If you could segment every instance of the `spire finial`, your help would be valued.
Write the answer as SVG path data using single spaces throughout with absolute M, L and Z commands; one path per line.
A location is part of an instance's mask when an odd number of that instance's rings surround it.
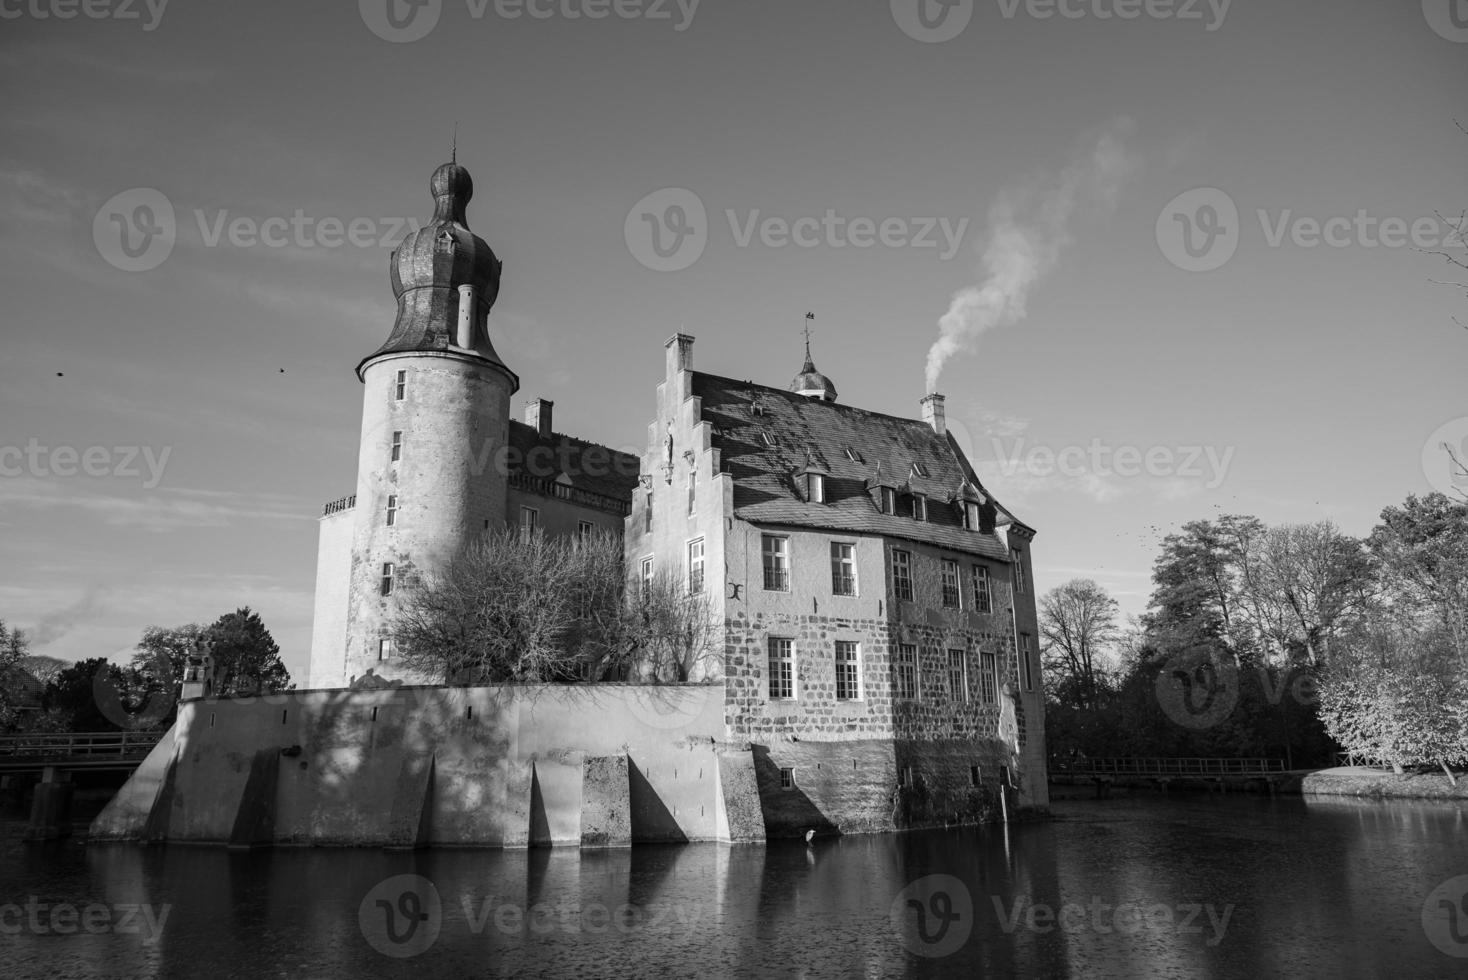
M 805 316 L 804 333 L 805 341 L 806 361 L 811 362 L 810 341 L 811 332 L 815 319 L 813 312 L 807 312 Z
M 451 163 L 457 164 L 457 121 L 455 121 L 453 127 L 453 131 L 451 155 Z

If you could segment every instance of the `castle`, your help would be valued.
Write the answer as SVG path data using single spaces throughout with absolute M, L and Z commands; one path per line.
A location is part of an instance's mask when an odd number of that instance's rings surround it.
M 531 400 L 523 422 L 509 417 L 519 380 L 494 349 L 490 317 L 502 269 L 490 247 L 467 227 L 471 176 L 454 161 L 433 172 L 434 217 L 391 254 L 398 317 L 387 340 L 356 367 L 365 391 L 356 495 L 327 506 L 320 527 L 315 623 L 307 689 L 267 699 L 183 701 L 174 727 L 92 827 L 95 837 L 270 843 L 517 846 L 579 841 L 584 847 L 652 840 L 758 840 L 771 836 L 872 831 L 976 823 L 1048 803 L 1031 545 L 1035 532 L 996 502 L 947 428 L 942 395 L 924 397 L 917 420 L 847 406 L 809 357 L 786 387 L 734 380 L 694 369 L 692 336 L 670 338 L 642 459 L 554 432 L 549 401 Z M 630 595 L 672 579 L 679 599 L 707 609 L 708 654 L 682 666 L 674 683 L 642 673 L 634 682 L 446 687 L 403 668 L 392 634 L 404 577 L 431 571 L 486 529 L 518 526 L 531 534 L 621 533 Z

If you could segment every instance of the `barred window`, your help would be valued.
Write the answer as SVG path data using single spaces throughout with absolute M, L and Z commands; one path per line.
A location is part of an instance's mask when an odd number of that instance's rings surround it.
M 772 638 L 768 640 L 769 663 L 769 699 L 774 700 L 793 700 L 795 696 L 795 677 L 793 639 L 785 638 Z
M 854 545 L 849 543 L 832 542 L 831 546 L 832 590 L 834 595 L 855 596 L 857 592 L 856 565 L 854 555 Z
M 958 562 L 944 559 L 941 563 L 942 604 L 946 607 L 961 607 L 960 575 Z
M 837 640 L 835 645 L 836 694 L 837 700 L 860 700 L 862 696 L 861 687 L 861 669 L 859 644 L 854 641 Z
M 894 592 L 898 600 L 912 601 L 914 597 L 911 564 L 911 554 L 903 550 L 893 550 L 892 555 L 892 574 Z
M 772 591 L 790 591 L 789 541 L 788 537 L 775 535 L 762 535 L 762 542 L 764 589 Z
M 896 662 L 896 695 L 898 699 L 913 700 L 918 699 L 917 656 L 917 649 L 915 645 L 899 644 Z

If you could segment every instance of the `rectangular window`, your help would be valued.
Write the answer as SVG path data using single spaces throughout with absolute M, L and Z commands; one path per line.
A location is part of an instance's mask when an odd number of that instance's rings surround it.
M 690 470 L 688 478 L 688 493 L 687 497 L 688 505 L 688 513 L 690 516 L 696 514 L 696 490 L 697 476 L 695 470 Z
M 783 790 L 791 790 L 796 787 L 794 769 L 790 767 L 781 767 L 779 771 L 780 773 L 780 788 Z
M 921 494 L 914 494 L 912 497 L 912 516 L 915 520 L 922 521 L 927 521 L 927 498 Z
M 384 661 L 390 658 L 392 651 L 392 642 L 390 638 L 381 638 L 379 642 L 378 661 Z
M 595 533 L 595 525 L 589 521 L 578 521 L 576 538 L 580 542 L 585 543 L 590 541 Z
M 854 555 L 854 545 L 849 543 L 832 542 L 831 547 L 832 589 L 834 595 L 855 596 L 857 592 L 856 565 Z
M 982 782 L 981 777 L 981 768 L 977 764 L 970 767 L 971 786 L 976 787 L 980 787 Z
M 835 646 L 836 696 L 838 700 L 860 700 L 862 696 L 861 689 L 861 669 L 859 644 L 854 641 L 836 640 Z
M 963 502 L 963 513 L 964 527 L 968 530 L 976 531 L 980 529 L 981 525 L 979 505 L 976 502 L 968 501 Z
M 824 475 L 816 473 L 807 473 L 806 480 L 807 499 L 811 503 L 825 503 L 824 484 Z
M 395 391 L 395 400 L 403 400 L 405 395 L 406 379 L 406 370 L 400 370 L 396 372 Z
M 762 546 L 764 581 L 764 590 L 775 591 L 790 591 L 789 539 L 783 536 L 771 535 L 762 535 Z
M 402 452 L 403 439 L 403 435 L 402 431 L 394 431 L 392 435 L 391 451 L 390 456 L 391 461 L 400 461 Z
M 918 699 L 917 649 L 915 645 L 899 644 L 896 660 L 896 698 L 906 700 L 914 700 Z
M 1026 591 L 1026 582 L 1021 553 L 1016 549 L 1010 549 L 1010 557 L 1012 562 L 1013 576 L 1013 583 L 1016 594 L 1023 595 Z
M 386 526 L 394 526 L 396 522 L 396 515 L 398 508 L 398 499 L 397 495 L 389 495 L 387 498 L 386 515 Z
M 525 506 L 521 506 L 520 511 L 519 534 L 522 543 L 528 543 L 534 539 L 538 528 L 539 520 L 539 513 L 537 509 Z
M 965 701 L 969 700 L 966 651 L 961 649 L 948 649 L 948 677 L 950 698 L 955 701 Z
M 892 572 L 894 592 L 898 600 L 913 601 L 914 597 L 911 564 L 911 554 L 903 550 L 893 550 L 892 555 Z
M 974 609 L 981 613 L 992 613 L 992 594 L 988 567 L 976 564 L 973 568 L 973 595 Z
M 998 701 L 997 657 L 994 652 L 980 652 L 979 658 L 980 668 L 980 688 L 981 700 L 988 705 Z
M 896 512 L 896 490 L 886 486 L 879 488 L 880 503 L 879 508 L 881 513 L 890 515 Z
M 689 592 L 693 594 L 702 593 L 704 589 L 704 560 L 705 546 L 703 537 L 688 543 L 688 570 Z
M 653 494 L 649 490 L 646 500 L 644 530 L 651 531 L 653 523 Z
M 795 696 L 795 674 L 793 640 L 786 638 L 772 638 L 768 642 L 768 659 L 769 669 L 768 676 L 770 700 L 793 700 Z
M 393 563 L 383 563 L 382 570 L 380 588 L 380 594 L 383 596 L 389 596 L 393 593 L 395 571 Z
M 654 567 L 654 559 L 651 557 L 646 557 L 641 560 L 640 571 L 641 594 L 644 599 L 648 598 L 651 593 L 653 583 Z
M 1034 691 L 1030 649 L 1030 636 L 1026 634 L 1020 634 L 1019 654 L 1024 691 Z
M 961 607 L 961 595 L 959 566 L 957 561 L 941 560 L 941 574 L 942 604 L 947 607 Z

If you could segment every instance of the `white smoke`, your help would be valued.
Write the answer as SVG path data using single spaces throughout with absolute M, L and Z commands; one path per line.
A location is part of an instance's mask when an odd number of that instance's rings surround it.
M 994 327 L 1018 322 L 1024 318 L 1030 289 L 1054 268 L 1063 249 L 1072 241 L 1068 226 L 1079 203 L 1085 198 L 1108 210 L 1113 205 L 1123 183 L 1137 169 L 1138 160 L 1124 145 L 1135 126 L 1126 118 L 1111 124 L 1088 154 L 1065 168 L 1056 184 L 1040 193 L 1034 185 L 1000 192 L 990 210 L 990 234 L 982 258 L 983 282 L 957 291 L 946 314 L 939 321 L 940 336 L 928 351 L 925 392 L 935 392 L 944 363 L 954 354 L 974 348 L 980 336 Z

